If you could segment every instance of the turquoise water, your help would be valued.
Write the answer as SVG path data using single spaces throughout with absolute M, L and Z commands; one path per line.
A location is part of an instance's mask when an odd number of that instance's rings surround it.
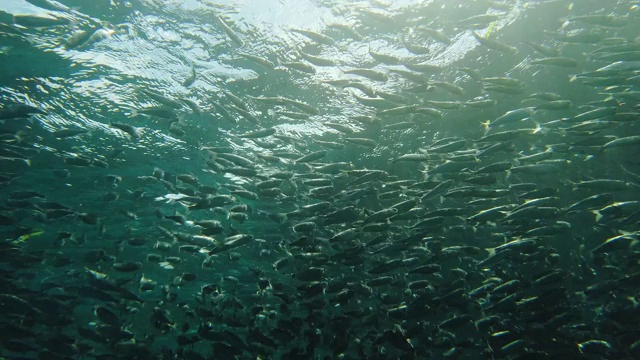
M 0 306 L 0 356 L 9 359 L 404 359 L 637 358 L 640 354 L 637 227 L 640 220 L 639 114 L 640 34 L 637 27 L 639 4 L 634 1 L 398 1 L 100 1 L 0 0 L 0 183 Z

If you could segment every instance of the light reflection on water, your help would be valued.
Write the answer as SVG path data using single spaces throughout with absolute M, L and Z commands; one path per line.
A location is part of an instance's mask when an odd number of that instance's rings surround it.
M 208 114 L 214 111 L 209 101 L 221 101 L 220 89 L 231 88 L 243 95 L 287 96 L 321 108 L 323 114 L 305 122 L 274 124 L 283 133 L 291 132 L 303 136 L 329 134 L 336 132 L 320 124 L 325 121 L 340 121 L 348 123 L 348 117 L 370 112 L 339 87 L 330 92 L 337 96 L 326 98 L 327 86 L 321 81 L 349 78 L 341 71 L 352 67 L 370 67 L 384 71 L 404 67 L 379 65 L 368 55 L 369 49 L 412 61 L 444 66 L 457 62 L 478 45 L 468 31 L 459 33 L 450 47 L 430 41 L 431 54 L 423 57 L 412 54 L 400 47 L 398 37 L 373 28 L 365 28 L 365 40 L 358 41 L 327 26 L 334 23 L 350 24 L 357 15 L 363 24 L 380 25 L 382 31 L 387 25 L 379 14 L 400 14 L 417 5 L 409 0 L 375 4 L 366 1 L 354 2 L 348 8 L 339 3 L 285 0 L 269 2 L 254 0 L 212 3 L 193 1 L 142 1 L 127 18 L 120 19 L 121 31 L 86 48 L 66 49 L 64 43 L 71 33 L 88 28 L 80 22 L 71 27 L 56 27 L 50 32 L 41 31 L 33 39 L 34 44 L 73 62 L 72 75 L 59 102 L 52 96 L 38 100 L 44 108 L 66 104 L 69 114 L 76 117 L 78 125 L 90 126 L 92 116 L 64 100 L 82 98 L 108 111 L 94 111 L 110 121 L 125 122 L 144 127 L 146 123 L 128 117 L 130 111 L 154 104 L 136 91 L 137 87 L 152 88 L 169 97 L 195 99 Z M 278 61 L 297 61 L 299 49 L 320 57 L 335 59 L 339 67 L 316 67 L 316 74 L 303 74 L 280 67 L 266 75 L 263 68 L 237 56 L 240 51 Z M 335 46 L 317 46 L 301 35 L 290 31 L 293 27 L 331 33 L 337 38 Z M 215 16 L 223 17 L 245 42 L 245 46 L 239 49 L 222 32 Z M 165 135 L 166 129 L 156 127 L 145 132 L 148 136 L 164 138 L 150 141 L 155 146 L 163 146 L 174 141 L 172 135 Z M 1 1 L 0 8 L 16 12 L 39 10 L 24 0 L 15 2 Z M 375 84 L 380 90 L 392 93 L 402 84 L 396 76 L 387 82 Z M 498 32 L 517 18 L 517 6 L 510 13 L 502 17 L 493 31 Z M 193 67 L 197 74 L 196 81 L 188 88 L 181 85 Z M 255 103 L 253 109 L 267 121 L 269 117 L 264 106 Z M 187 114 L 186 122 L 197 123 L 203 120 Z M 48 120 L 59 127 L 69 125 L 53 118 Z M 204 127 L 210 127 L 212 122 L 205 120 Z M 55 87 L 56 81 L 52 81 L 48 86 Z M 359 124 L 350 125 L 357 129 Z

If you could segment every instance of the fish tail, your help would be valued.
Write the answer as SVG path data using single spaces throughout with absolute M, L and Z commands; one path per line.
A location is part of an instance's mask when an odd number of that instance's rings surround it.
M 533 129 L 532 130 L 532 135 L 537 134 L 539 132 L 544 133 L 543 130 L 544 130 L 540 123 L 539 122 L 535 122 L 533 123 L 537 126 Z
M 497 23 L 497 21 L 493 21 L 490 25 L 485 35 L 485 38 L 489 38 L 494 28 Z
M 489 120 L 484 121 L 486 122 L 481 122 L 481 126 L 482 125 L 484 129 L 484 134 L 482 135 L 486 136 L 489 131 L 491 130 L 490 123 L 491 125 L 491 121 Z
M 496 253 L 495 248 L 485 248 L 484 250 L 488 252 L 488 257 L 494 256 Z
M 135 127 L 133 132 L 132 137 L 134 140 L 140 138 L 142 135 L 142 130 L 143 129 Z

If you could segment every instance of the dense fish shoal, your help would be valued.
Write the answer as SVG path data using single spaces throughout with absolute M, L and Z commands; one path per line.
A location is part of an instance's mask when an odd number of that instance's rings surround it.
M 0 356 L 9 359 L 468 359 L 630 359 L 639 358 L 640 220 L 640 61 L 639 4 L 633 0 L 572 2 L 563 0 L 393 1 L 364 0 L 349 2 L 266 1 L 257 5 L 203 1 L 191 3 L 114 2 L 108 7 L 76 1 L 22 0 L 0 5 L 0 61 L 3 79 L 0 100 Z

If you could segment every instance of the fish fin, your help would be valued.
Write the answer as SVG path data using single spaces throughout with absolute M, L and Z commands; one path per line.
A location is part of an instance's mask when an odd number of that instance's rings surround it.
M 136 117 L 140 115 L 141 114 L 137 111 L 139 110 L 134 109 L 134 111 L 133 109 L 130 115 L 130 117 Z
M 307 167 L 307 169 L 311 172 L 315 171 L 315 169 L 311 164 L 307 163 L 303 163 L 303 165 Z
M 577 190 L 577 183 L 567 179 L 562 179 L 561 182 L 572 186 L 572 190 L 574 191 Z
M 488 252 L 488 257 L 491 257 L 495 255 L 496 253 L 495 248 L 485 248 L 484 250 Z
M 484 129 L 484 133 L 483 136 L 487 136 L 486 135 L 490 130 L 491 129 L 490 127 L 491 121 L 489 120 L 487 120 L 483 122 L 480 122 Z
M 497 21 L 493 21 L 490 25 L 485 35 L 485 38 L 489 38 L 494 28 L 497 23 Z
M 539 122 L 535 122 L 533 123 L 537 126 L 533 129 L 532 130 L 532 135 L 537 134 L 539 132 L 544 133 L 543 130 L 543 129 Z
M 513 166 L 519 166 L 523 164 L 521 163 L 517 158 L 513 160 Z
M 598 211 L 600 210 L 592 210 L 591 212 L 596 215 L 595 220 L 596 222 L 600 222 L 600 221 L 603 217 L 603 215 Z
M 142 136 L 143 132 L 143 128 L 139 127 L 134 127 L 134 135 L 132 137 L 134 140 L 140 138 Z
M 284 224 L 288 222 L 289 220 L 287 214 L 283 213 L 279 214 L 282 215 L 280 219 L 280 224 Z

